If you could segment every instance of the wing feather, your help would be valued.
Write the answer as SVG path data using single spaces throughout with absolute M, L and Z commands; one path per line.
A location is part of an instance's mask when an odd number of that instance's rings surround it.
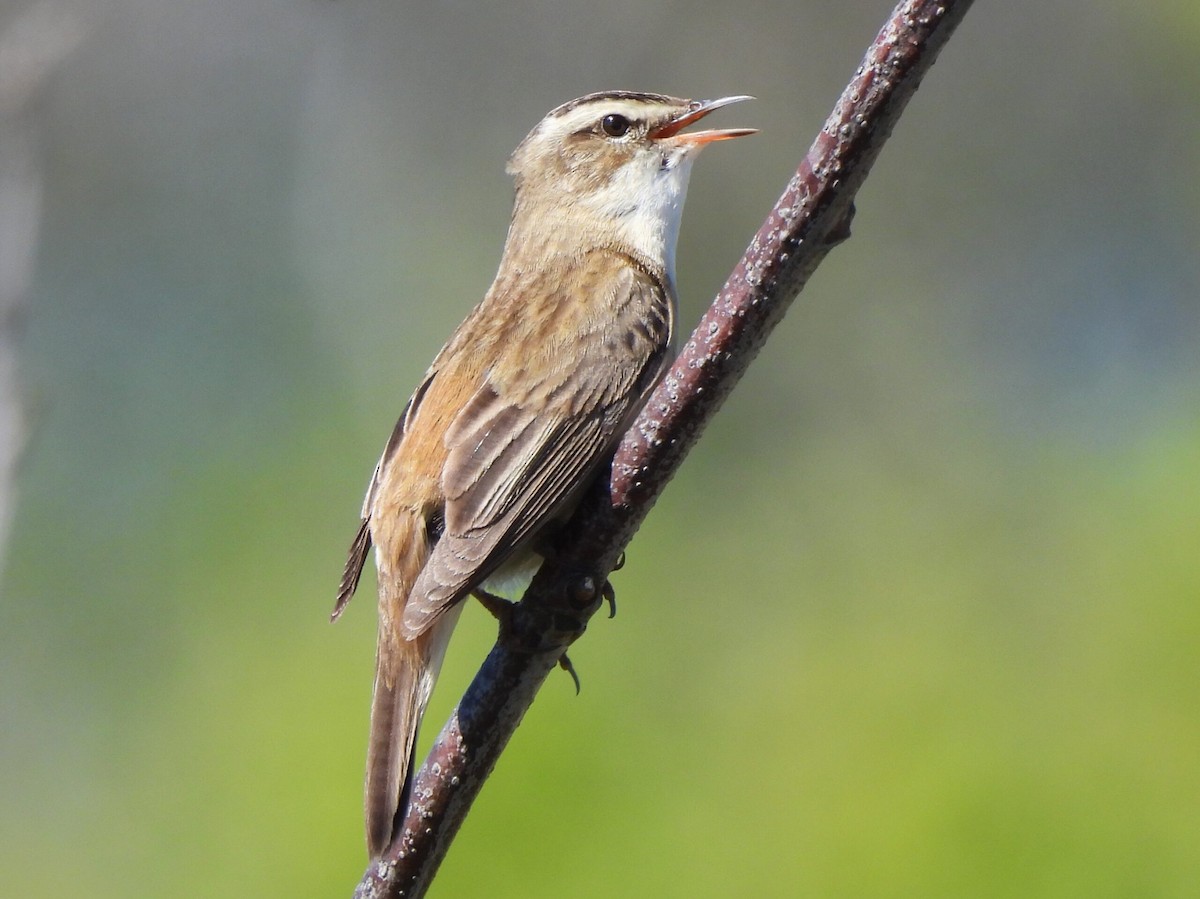
M 380 459 L 375 468 L 364 499 L 359 529 L 351 545 L 337 592 L 331 620 L 336 622 L 356 591 L 372 544 L 372 538 L 370 528 L 371 508 L 382 470 L 395 452 L 405 433 L 412 416 L 428 388 L 433 376 L 432 368 L 406 404 L 395 425 Z
M 582 334 L 566 365 L 546 366 L 550 373 L 538 381 L 528 377 L 528 368 L 518 390 L 490 376 L 453 421 L 445 434 L 448 454 L 442 477 L 446 527 L 411 592 L 402 627 L 410 634 L 421 634 L 439 614 L 477 585 L 576 499 L 638 410 L 669 359 L 672 299 L 662 283 L 637 266 L 627 265 L 610 282 L 610 302 L 619 315 L 595 319 L 595 332 Z

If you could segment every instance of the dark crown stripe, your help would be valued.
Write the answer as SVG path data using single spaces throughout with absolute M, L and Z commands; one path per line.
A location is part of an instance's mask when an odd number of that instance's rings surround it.
M 659 94 L 627 91 L 605 91 L 589 94 L 566 103 L 552 111 L 548 116 L 559 117 L 583 105 L 606 101 L 616 100 L 642 102 L 656 104 L 680 105 L 687 102 L 673 97 Z

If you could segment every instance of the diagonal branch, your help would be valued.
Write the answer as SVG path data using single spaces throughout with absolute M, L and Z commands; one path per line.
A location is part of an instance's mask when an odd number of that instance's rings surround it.
M 554 559 L 543 566 L 418 772 L 402 833 L 382 858 L 371 864 L 355 894 L 360 899 L 423 896 L 471 804 L 544 680 L 602 603 L 600 586 L 692 445 L 829 249 L 848 237 L 854 197 L 915 90 L 971 4 L 970 0 L 903 0 L 892 13 L 789 184 L 715 300 L 618 449 L 608 478 L 597 483 L 563 531 Z

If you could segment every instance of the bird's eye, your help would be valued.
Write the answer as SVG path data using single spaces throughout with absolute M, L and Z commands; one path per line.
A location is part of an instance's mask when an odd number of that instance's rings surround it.
M 608 136 L 613 138 L 624 136 L 629 130 L 631 126 L 629 119 L 622 115 L 614 113 L 610 113 L 602 118 L 600 124 L 601 130 Z

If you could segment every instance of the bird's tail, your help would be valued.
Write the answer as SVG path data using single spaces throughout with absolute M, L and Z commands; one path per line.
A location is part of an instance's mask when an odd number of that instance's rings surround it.
M 391 621 L 381 620 L 377 652 L 365 786 L 365 813 L 368 850 L 371 858 L 379 857 L 389 845 L 403 816 L 414 770 L 414 756 L 418 729 L 443 660 L 445 649 L 462 607 L 461 603 L 449 609 L 425 632 L 411 640 L 405 639 Z

